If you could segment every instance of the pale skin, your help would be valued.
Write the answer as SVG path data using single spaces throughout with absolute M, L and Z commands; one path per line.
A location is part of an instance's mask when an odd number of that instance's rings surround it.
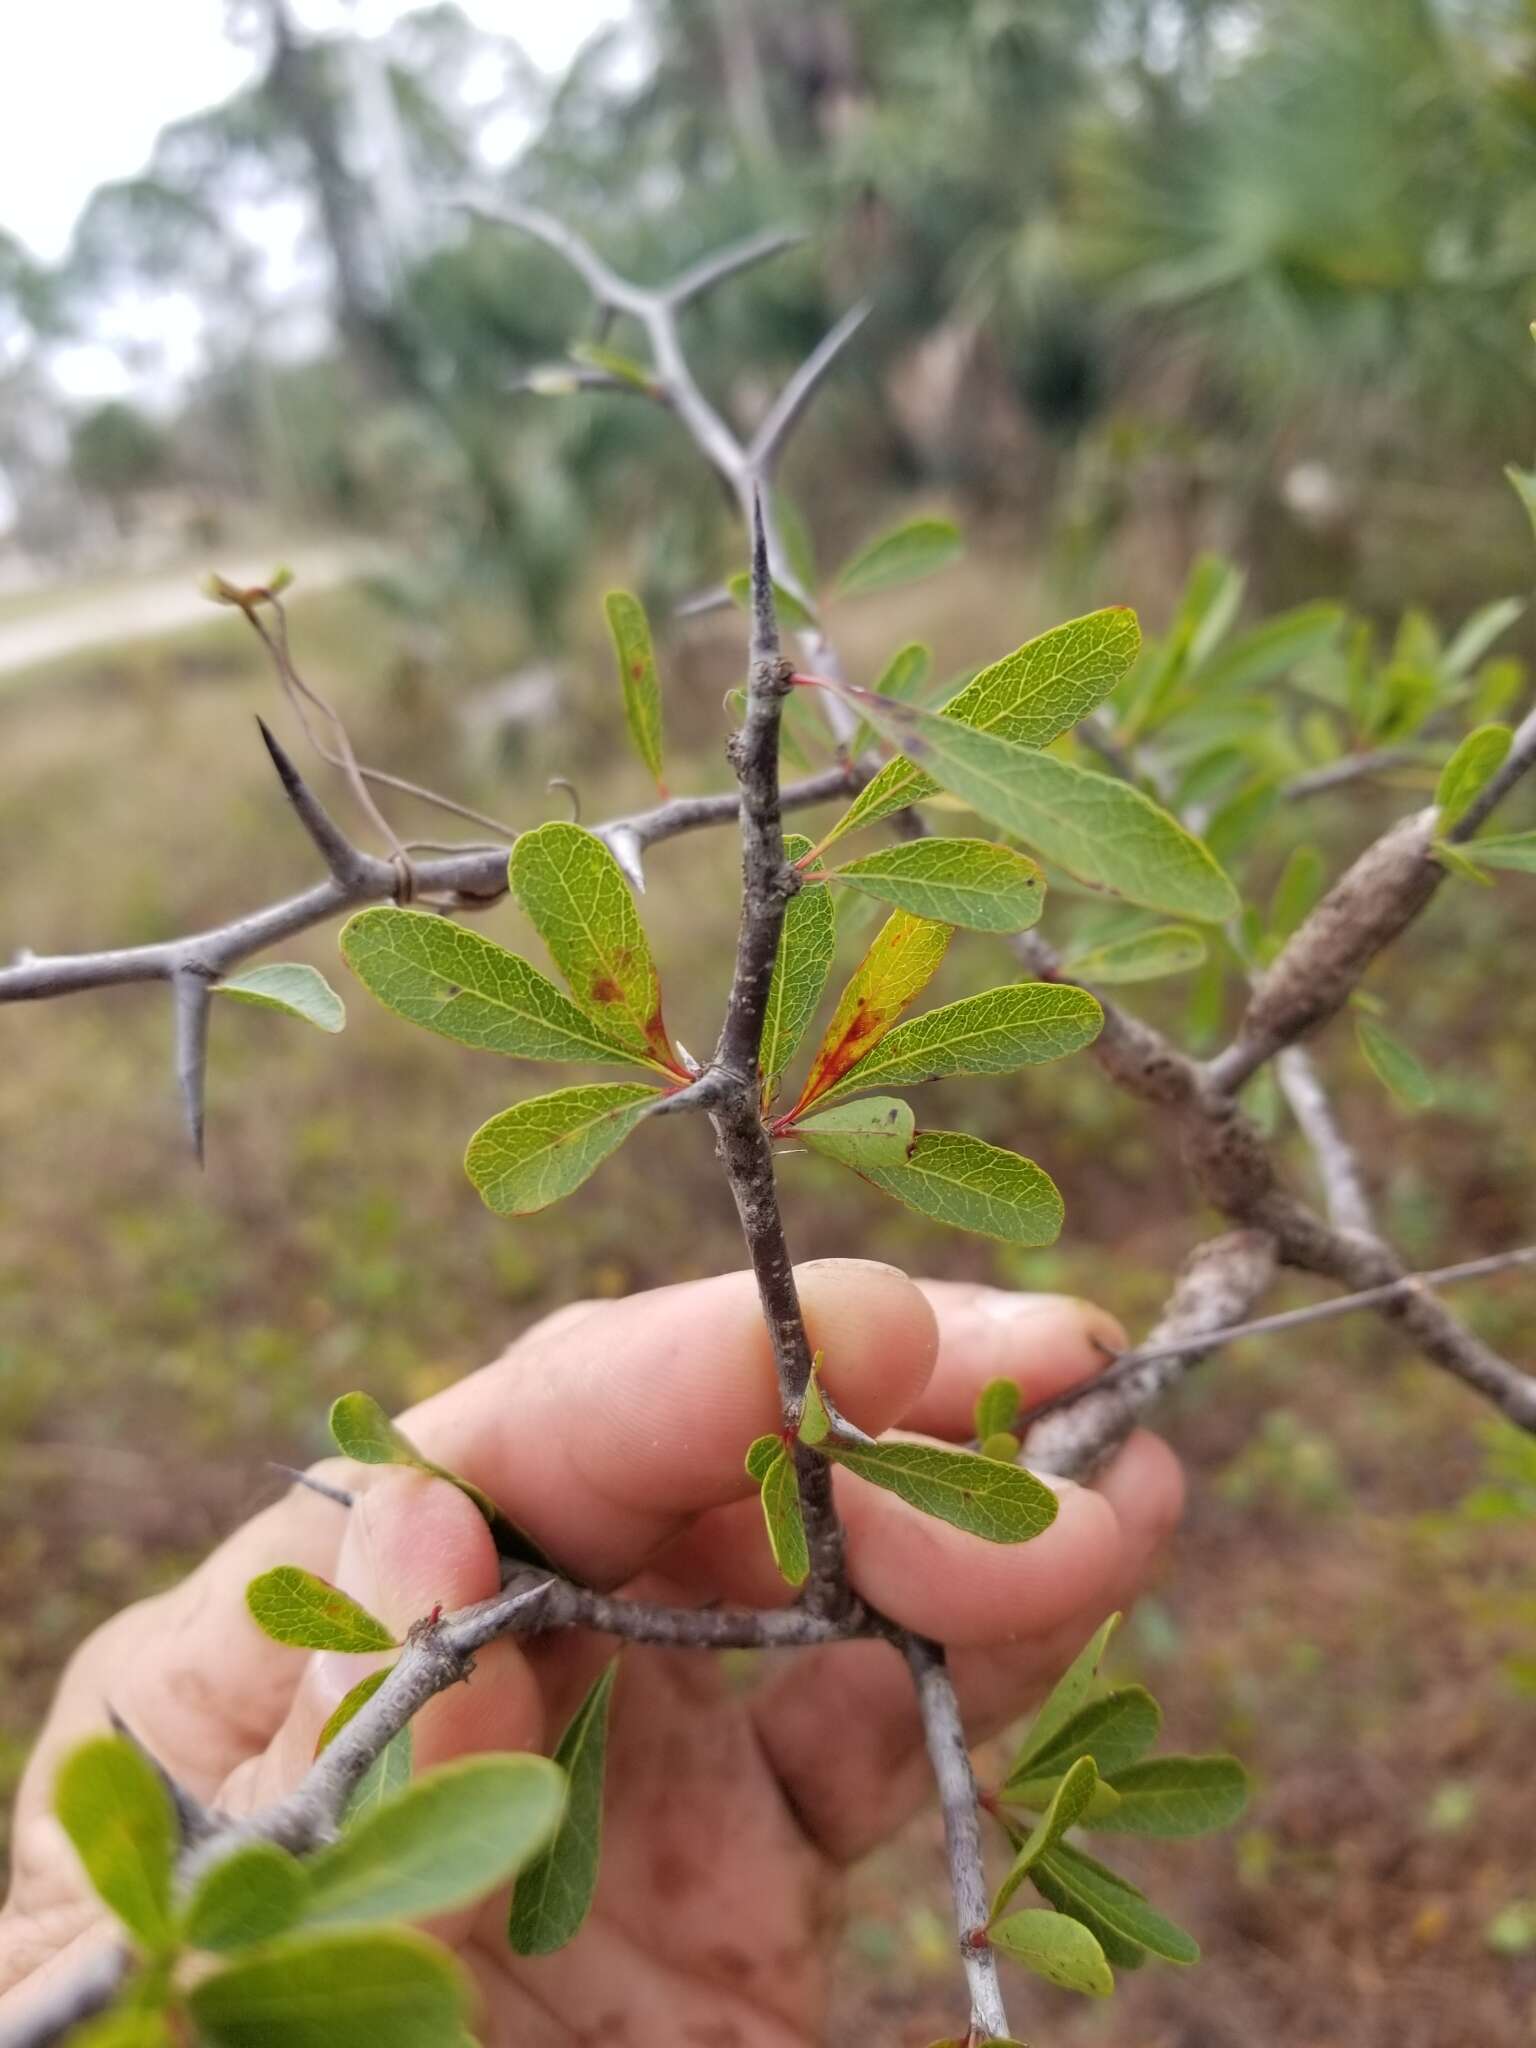
M 633 1647 L 624 1650 L 614 1710 L 602 1876 L 592 1918 L 568 1950 L 530 1963 L 508 1951 L 505 1895 L 433 1929 L 458 1949 L 479 1987 L 478 2035 L 491 2047 L 788 2048 L 821 2040 L 844 1869 L 898 1829 L 932 1792 L 907 1671 L 888 1646 L 866 1641 L 784 1653 L 749 1686 L 717 1657 Z M 350 1512 L 298 1490 L 241 1528 L 185 1583 L 116 1617 L 85 1643 L 67 1672 L 18 1796 L 11 1894 L 0 1916 L 0 2027 L 109 1938 L 48 1805 L 60 1755 L 105 1724 L 109 1704 L 191 1792 L 233 1811 L 271 1802 L 301 1776 L 327 1714 L 368 1663 L 278 1648 L 256 1631 L 242 1604 L 245 1582 L 268 1566 L 292 1562 L 333 1579 L 400 1631 L 439 1603 L 452 1610 L 495 1592 L 499 1562 L 472 1504 L 447 1484 L 401 1471 L 322 1467 L 360 1495 Z M 670 1603 L 783 1601 L 742 1459 L 748 1441 L 778 1425 L 773 1371 L 750 1277 L 737 1275 L 557 1312 L 489 1366 L 400 1418 L 422 1449 L 488 1490 L 573 1576 Z M 1106 1612 L 1133 1598 L 1179 1516 L 1178 1465 L 1159 1439 L 1138 1432 L 1090 1489 L 1062 1482 L 1059 1518 L 1039 1540 L 1011 1549 L 965 1536 L 839 1472 L 851 1576 L 860 1594 L 896 1621 L 946 1643 L 971 1738 L 981 1740 L 1029 1707 Z M 825 1260 L 798 1269 L 806 1317 L 836 1403 L 856 1424 L 964 1442 L 979 1387 L 1004 1374 L 1037 1399 L 1092 1375 L 1123 1334 L 1105 1313 L 1069 1298 L 909 1280 L 888 1266 Z M 439 1696 L 415 1722 L 417 1769 L 469 1752 L 549 1748 L 613 1644 L 567 1635 L 529 1646 L 503 1640 L 482 1652 L 472 1681 Z

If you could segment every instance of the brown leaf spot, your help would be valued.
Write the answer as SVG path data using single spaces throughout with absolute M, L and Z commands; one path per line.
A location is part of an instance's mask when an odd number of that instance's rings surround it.
M 622 991 L 618 984 L 612 977 L 605 976 L 599 978 L 592 984 L 591 995 L 593 1001 L 603 1004 L 619 1004 L 622 1000 Z

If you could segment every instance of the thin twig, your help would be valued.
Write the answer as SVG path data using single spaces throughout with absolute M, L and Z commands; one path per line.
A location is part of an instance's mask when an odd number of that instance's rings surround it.
M 970 1998 L 969 2038 L 977 2043 L 1008 2038 L 1009 2027 L 998 1978 L 996 1956 L 987 1934 L 990 1906 L 982 1857 L 978 1793 L 957 1701 L 942 1647 L 924 1638 L 909 1634 L 900 1639 L 917 1693 L 927 1749 L 938 1790 L 944 1826 L 959 1945 Z

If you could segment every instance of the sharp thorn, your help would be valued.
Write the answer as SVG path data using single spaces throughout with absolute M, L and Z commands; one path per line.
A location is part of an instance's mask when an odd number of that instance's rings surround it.
M 298 818 L 333 875 L 345 882 L 356 875 L 359 857 L 357 851 L 325 810 L 265 721 L 258 714 L 257 722 L 264 744 L 285 792 Z
M 302 1470 L 277 1461 L 268 1461 L 270 1469 L 294 1484 L 304 1488 L 344 1508 L 349 1508 L 353 1505 L 355 1497 L 349 1490 L 332 1484 Z
M 175 975 L 172 985 L 176 1071 L 187 1129 L 199 1167 L 205 1163 L 205 1086 L 208 1030 L 211 1007 L 211 986 L 205 975 L 185 968 Z

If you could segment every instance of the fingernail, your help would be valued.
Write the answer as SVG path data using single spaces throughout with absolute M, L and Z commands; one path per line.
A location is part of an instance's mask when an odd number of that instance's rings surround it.
M 1074 1297 L 1060 1294 L 1017 1292 L 1001 1289 L 988 1289 L 978 1300 L 978 1311 L 986 1318 L 997 1322 L 1010 1323 L 1034 1318 L 1067 1304 L 1077 1305 Z
M 893 1275 L 904 1279 L 908 1277 L 900 1267 L 885 1261 L 855 1257 L 829 1257 L 800 1262 L 795 1269 L 801 1273 L 826 1269 L 855 1270 Z

